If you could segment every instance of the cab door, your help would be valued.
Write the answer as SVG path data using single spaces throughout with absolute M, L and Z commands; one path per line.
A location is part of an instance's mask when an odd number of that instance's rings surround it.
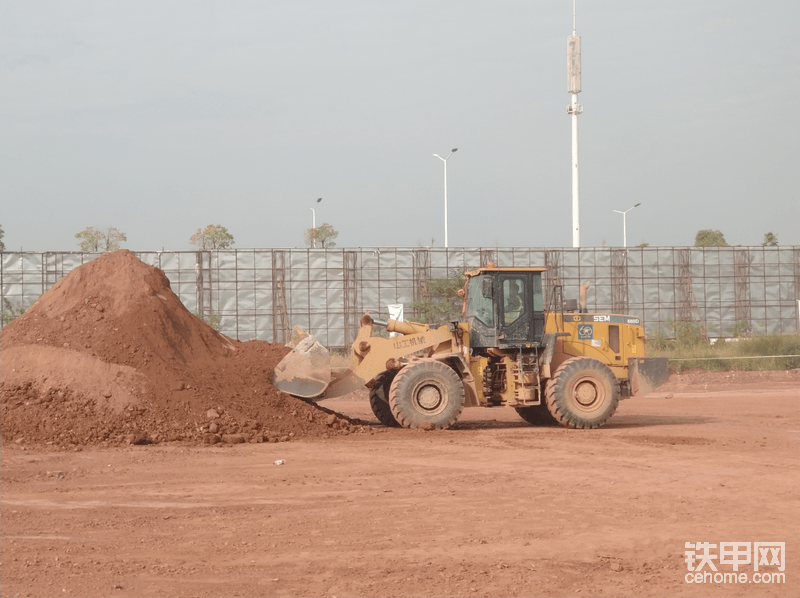
M 522 272 L 518 273 L 499 274 L 497 286 L 498 292 L 497 308 L 498 318 L 498 338 L 500 345 L 519 346 L 525 344 L 538 343 L 541 339 L 544 328 L 544 313 L 543 298 L 540 272 Z
M 532 336 L 532 312 L 531 287 L 529 277 L 522 273 L 511 273 L 498 275 L 497 311 L 499 316 L 498 329 L 499 333 L 498 338 L 500 345 L 517 345 L 531 342 Z

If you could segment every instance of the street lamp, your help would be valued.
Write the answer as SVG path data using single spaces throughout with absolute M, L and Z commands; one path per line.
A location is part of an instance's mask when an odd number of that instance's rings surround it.
M 636 204 L 627 210 L 624 211 L 612 210 L 617 213 L 623 214 L 623 247 L 627 247 L 626 226 L 626 213 L 641 205 L 641 202 Z
M 446 249 L 448 246 L 448 240 L 447 223 L 448 219 L 447 212 L 447 161 L 454 152 L 458 151 L 458 148 L 453 148 L 447 158 L 443 158 L 437 154 L 432 154 L 444 162 L 444 204 L 445 210 L 444 214 L 445 232 L 445 238 L 444 245 Z
M 309 208 L 312 212 L 312 234 L 311 238 L 312 242 L 312 248 L 316 248 L 316 238 L 314 232 L 316 228 L 315 219 L 315 209 L 313 207 Z M 322 198 L 318 198 L 315 203 L 319 204 L 322 200 Z

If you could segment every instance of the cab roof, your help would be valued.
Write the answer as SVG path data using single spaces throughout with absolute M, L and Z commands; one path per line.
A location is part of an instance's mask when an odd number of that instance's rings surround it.
M 544 272 L 548 269 L 544 267 L 499 267 L 492 263 L 487 264 L 487 265 L 471 271 L 465 272 L 466 277 L 473 277 L 484 273 L 497 272 L 503 273 L 526 272 Z

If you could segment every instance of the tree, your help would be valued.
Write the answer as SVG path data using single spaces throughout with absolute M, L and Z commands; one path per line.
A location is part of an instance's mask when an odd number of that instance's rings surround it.
M 773 232 L 769 232 L 764 235 L 764 241 L 761 246 L 778 246 L 778 236 L 772 233 Z
M 729 246 L 724 237 L 723 233 L 718 230 L 704 229 L 698 232 L 695 239 L 695 247 L 725 247 Z
M 101 243 L 104 237 L 103 232 L 92 227 L 88 227 L 74 236 L 79 240 L 79 246 L 82 251 L 87 252 L 99 252 Z
M 204 250 L 213 249 L 226 249 L 231 247 L 234 243 L 234 236 L 228 232 L 227 228 L 218 224 L 210 224 L 203 229 L 199 229 L 190 237 L 190 243 Z
M 427 280 L 427 298 L 411 303 L 411 309 L 415 312 L 415 317 L 425 323 L 437 326 L 462 319 L 463 298 L 457 292 L 464 287 L 465 277 L 462 272 L 454 271 L 449 278 L 433 279 Z
M 2 311 L 0 314 L 0 320 L 4 326 L 23 314 L 27 308 L 23 303 L 13 305 L 4 297 L 2 301 L 3 307 Z
M 103 252 L 114 251 L 120 248 L 122 242 L 127 241 L 126 234 L 114 227 L 110 227 L 104 231 L 91 226 L 74 235 L 79 241 L 78 243 L 81 250 L 85 252 Z
M 2 227 L 2 225 L 0 225 L 0 251 L 5 251 L 5 246 L 3 241 L 4 235 L 4 231 Z
M 323 223 L 321 226 L 314 228 L 307 229 L 304 234 L 306 243 L 308 246 L 313 247 L 330 248 L 335 247 L 336 243 L 333 241 L 339 234 L 330 223 Z

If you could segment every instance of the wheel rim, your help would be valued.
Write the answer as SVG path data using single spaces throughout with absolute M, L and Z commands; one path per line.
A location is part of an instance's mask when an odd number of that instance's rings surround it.
M 573 398 L 576 405 L 582 411 L 594 411 L 605 402 L 605 391 L 603 387 L 594 380 L 590 378 L 582 378 L 576 382 L 573 392 Z
M 446 403 L 445 397 L 443 391 L 439 386 L 428 383 L 419 387 L 414 394 L 414 406 L 423 412 L 429 415 L 435 414 L 441 411 Z

